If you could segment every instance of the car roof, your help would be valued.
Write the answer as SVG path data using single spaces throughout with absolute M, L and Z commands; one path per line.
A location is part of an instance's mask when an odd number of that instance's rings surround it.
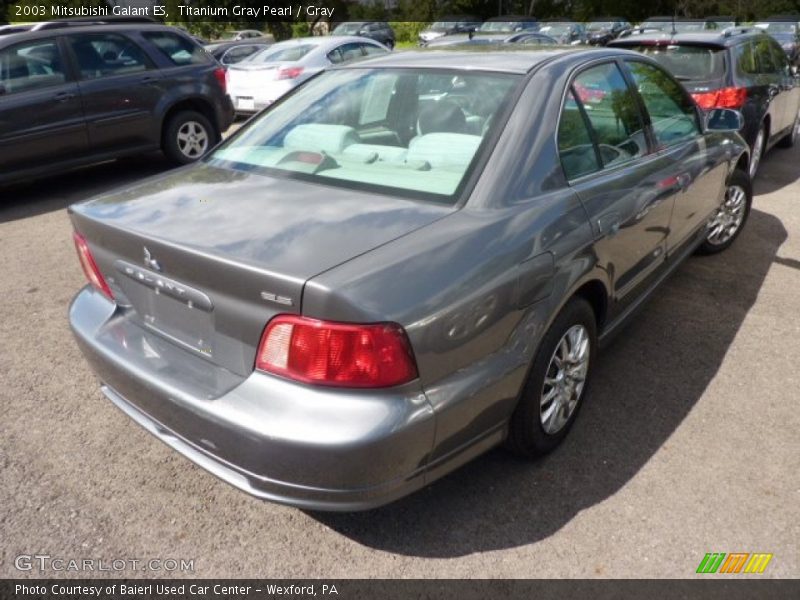
M 57 35 L 83 33 L 119 32 L 142 31 L 162 31 L 166 30 L 176 32 L 188 36 L 189 34 L 177 28 L 158 23 L 147 23 L 131 22 L 129 23 L 120 23 L 106 24 L 90 23 L 77 25 L 73 24 L 63 27 L 43 29 L 34 31 L 28 30 L 0 36 L 0 45 L 5 46 L 18 42 L 52 37 Z
M 327 47 L 340 45 L 344 43 L 356 42 L 380 46 L 380 43 L 370 38 L 359 36 L 353 36 L 349 35 L 341 36 L 312 36 L 287 39 L 272 45 L 272 47 L 278 46 L 282 47 L 286 47 L 294 45 L 309 45 L 321 47 Z
M 635 34 L 628 37 L 610 42 L 610 46 L 621 47 L 643 43 L 647 44 L 668 43 L 693 45 L 709 45 L 723 47 L 736 46 L 740 41 L 768 35 L 760 29 L 741 27 L 736 27 L 720 31 L 695 32 L 677 33 L 673 34 L 669 31 L 662 30 L 655 32 Z
M 559 58 L 572 59 L 576 62 L 582 57 L 599 58 L 605 56 L 618 56 L 629 52 L 617 49 L 556 46 L 541 49 L 519 44 L 498 45 L 489 49 L 484 45 L 472 48 L 463 46 L 444 46 L 399 52 L 378 56 L 339 67 L 343 69 L 352 68 L 390 67 L 403 68 L 446 69 L 499 72 L 525 74 L 544 62 Z

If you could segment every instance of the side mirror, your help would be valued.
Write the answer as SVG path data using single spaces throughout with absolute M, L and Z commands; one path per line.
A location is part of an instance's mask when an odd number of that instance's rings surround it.
M 711 131 L 738 131 L 743 127 L 744 121 L 742 114 L 738 110 L 720 108 L 716 108 L 708 112 L 706 116 L 706 130 Z

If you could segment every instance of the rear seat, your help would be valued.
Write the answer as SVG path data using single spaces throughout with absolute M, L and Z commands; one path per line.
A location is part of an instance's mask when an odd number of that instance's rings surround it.
M 406 160 L 410 163 L 424 161 L 430 164 L 431 168 L 455 168 L 464 169 L 470 163 L 482 141 L 482 137 L 478 135 L 455 133 L 430 133 L 413 138 L 410 143 Z
M 464 169 L 472 160 L 482 140 L 482 136 L 465 133 L 454 133 L 436 132 L 423 134 L 412 139 L 407 150 L 403 147 L 361 143 L 355 129 L 349 126 L 329 124 L 311 124 L 298 125 L 286 134 L 283 146 L 288 149 L 320 152 L 347 157 L 367 163 L 383 162 L 416 166 L 427 164 L 426 168 Z

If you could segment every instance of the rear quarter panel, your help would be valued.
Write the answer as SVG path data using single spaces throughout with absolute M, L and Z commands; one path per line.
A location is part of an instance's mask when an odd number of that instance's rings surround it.
M 436 414 L 437 428 L 434 460 L 504 426 L 514 409 L 530 363 L 544 330 L 575 288 L 588 279 L 605 277 L 596 267 L 591 229 L 579 199 L 565 184 L 555 151 L 554 127 L 560 107 L 560 71 L 556 68 L 540 77 L 524 91 L 465 207 L 446 217 L 310 280 L 303 291 L 302 312 L 308 316 L 345 321 L 395 321 L 407 330 L 417 361 L 421 382 Z M 537 174 L 518 199 L 518 185 L 524 172 Z M 543 95 L 542 89 L 557 90 Z

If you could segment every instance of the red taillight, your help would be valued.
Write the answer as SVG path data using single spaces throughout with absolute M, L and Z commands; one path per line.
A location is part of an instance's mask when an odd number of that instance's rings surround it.
M 303 71 L 303 67 L 284 67 L 279 69 L 278 68 L 277 77 L 278 80 L 290 79 L 294 79 L 301 75 Z
M 86 241 L 84 237 L 77 232 L 73 232 L 73 237 L 79 259 L 85 275 L 90 284 L 113 301 L 113 294 L 96 264 Z
M 228 76 L 227 71 L 224 67 L 220 67 L 214 70 L 214 75 L 218 82 L 224 93 L 227 93 L 227 80 Z
M 411 381 L 418 376 L 410 346 L 404 331 L 400 326 L 392 323 L 360 324 L 330 322 L 290 315 L 279 315 L 269 322 L 261 339 L 256 358 L 255 368 L 306 383 L 329 386 L 368 388 L 390 387 Z
M 723 108 L 740 109 L 744 104 L 747 98 L 747 89 L 740 87 L 728 87 L 708 92 L 691 94 L 700 108 L 707 110 L 715 108 Z

